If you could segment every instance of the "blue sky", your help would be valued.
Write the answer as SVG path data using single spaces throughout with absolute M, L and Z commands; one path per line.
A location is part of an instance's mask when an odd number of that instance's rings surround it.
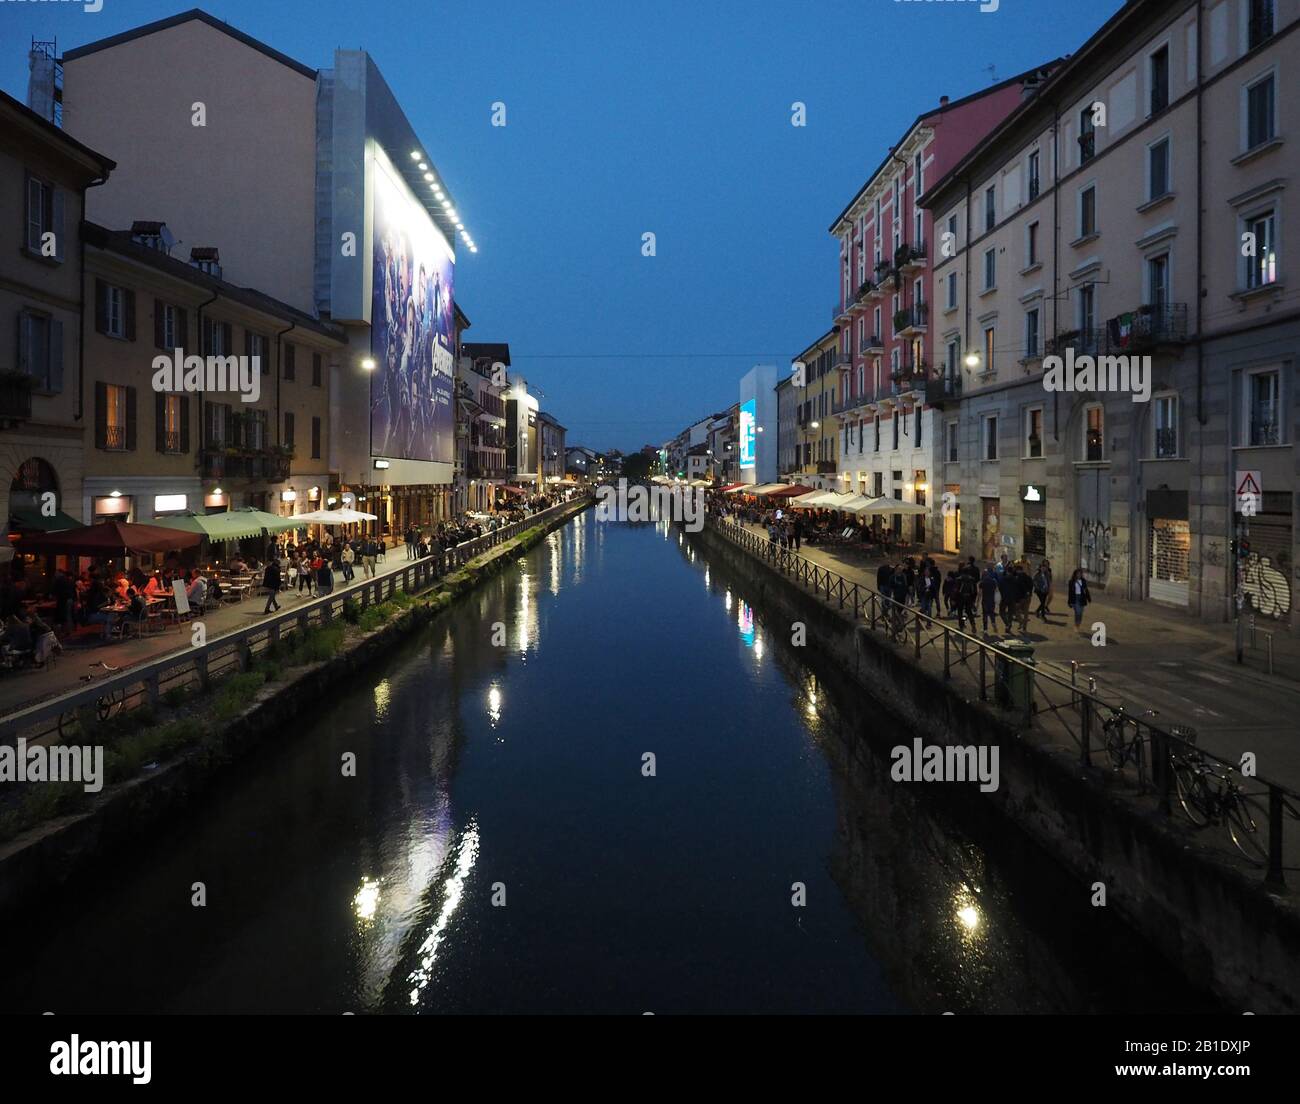
M 458 251 L 457 299 L 474 323 L 466 339 L 509 342 L 515 366 L 569 430 L 569 441 L 626 450 L 661 441 L 690 421 L 735 402 L 738 378 L 754 363 L 784 364 L 830 327 L 837 253 L 827 227 L 911 121 L 945 94 L 957 98 L 1010 76 L 1078 48 L 1121 4 L 1119 0 L 1001 0 L 995 12 L 980 12 L 976 3 L 884 0 L 707 0 L 620 0 L 358 3 L 353 0 L 208 0 L 205 10 L 306 64 L 325 68 L 337 46 L 370 51 L 446 180 L 480 252 Z M 0 88 L 26 100 L 26 50 L 32 36 L 58 39 L 61 51 L 185 10 L 184 0 L 109 0 L 93 15 L 72 1 L 0 0 Z M 807 104 L 807 127 L 791 126 L 792 102 Z M 492 103 L 506 104 L 507 126 L 491 127 Z M 642 233 L 656 234 L 656 257 L 641 256 Z

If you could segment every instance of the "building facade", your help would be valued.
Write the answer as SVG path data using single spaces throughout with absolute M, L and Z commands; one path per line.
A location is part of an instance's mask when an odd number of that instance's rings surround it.
M 935 236 L 931 215 L 917 200 L 981 139 L 1031 95 L 1048 70 L 1040 68 L 955 102 L 943 96 L 938 107 L 917 118 L 830 227 L 840 244 L 837 300 L 833 312 L 836 325 L 834 399 L 826 414 L 838 436 L 838 489 L 926 504 L 936 453 L 936 411 L 950 396 L 943 372 L 935 369 L 936 301 L 931 294 Z M 893 519 L 896 533 L 921 544 L 929 540 L 925 516 Z
M 838 475 L 839 439 L 832 417 L 838 393 L 839 379 L 838 363 L 839 331 L 835 327 L 803 351 L 797 359 L 791 385 L 791 395 L 794 401 L 793 463 L 788 472 L 790 481 L 819 489 L 839 490 Z
M 461 487 L 460 508 L 484 512 L 496 508 L 498 493 L 496 489 L 507 482 L 505 396 L 508 385 L 506 373 L 510 363 L 508 344 L 464 342 L 461 347 L 461 356 L 458 363 L 458 387 L 461 415 L 459 442 L 462 453 L 460 480 Z
M 1039 87 L 1039 91 L 925 195 L 938 226 L 952 234 L 954 256 L 936 258 L 933 292 L 945 371 L 960 387 L 960 404 L 943 412 L 940 472 L 949 508 L 940 517 L 962 554 L 1046 556 L 1062 575 L 1081 565 L 1095 586 L 1218 621 L 1232 615 L 1237 602 L 1294 627 L 1296 434 L 1295 351 L 1300 343 L 1300 318 L 1285 287 L 1287 261 L 1300 246 L 1294 220 L 1286 220 L 1287 182 L 1295 177 L 1297 149 L 1283 139 L 1281 94 L 1300 64 L 1300 3 L 1222 0 L 1215 5 L 1129 3 Z M 1082 357 L 1095 360 L 1094 378 L 1065 371 Z

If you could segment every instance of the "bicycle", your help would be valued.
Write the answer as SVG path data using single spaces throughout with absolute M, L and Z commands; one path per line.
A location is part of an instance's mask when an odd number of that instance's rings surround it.
M 97 719 L 101 722 L 107 721 L 115 713 L 124 711 L 126 706 L 126 689 L 124 686 L 108 691 L 96 699 L 95 706 Z M 117 673 L 122 669 L 100 660 L 89 665 L 90 673 L 80 676 L 80 682 L 89 683 L 99 677 Z M 58 727 L 61 740 L 65 735 L 65 723 L 70 725 L 76 721 L 76 711 L 72 710 L 69 721 L 65 722 L 65 717 L 69 717 L 69 713 L 60 713 L 58 719 Z
M 1254 801 L 1233 778 L 1229 771 L 1220 772 L 1194 748 L 1188 754 L 1173 757 L 1175 790 L 1181 807 L 1191 823 L 1199 829 L 1213 823 L 1225 823 L 1232 843 L 1246 859 L 1258 867 L 1267 863 L 1268 850 L 1252 811 Z
M 1145 778 L 1145 754 L 1142 735 L 1135 721 L 1134 726 L 1134 734 L 1131 741 L 1125 739 L 1125 731 L 1128 721 L 1125 708 L 1123 704 L 1103 722 L 1103 733 L 1106 753 L 1114 770 L 1121 772 L 1130 761 L 1136 767 L 1140 782 Z M 1145 710 L 1139 717 L 1153 717 L 1159 714 L 1154 710 Z

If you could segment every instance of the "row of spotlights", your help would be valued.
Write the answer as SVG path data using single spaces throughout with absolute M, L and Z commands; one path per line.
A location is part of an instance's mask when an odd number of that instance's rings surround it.
M 434 191 L 435 197 L 440 202 L 445 214 L 454 224 L 472 253 L 477 253 L 477 248 L 465 230 L 463 223 L 459 219 L 453 205 L 440 186 L 432 172 L 428 170 L 428 166 L 420 150 L 413 150 L 410 157 L 418 163 L 418 167 L 424 174 L 424 178 L 431 186 Z M 363 362 L 363 366 L 369 369 L 373 368 L 373 362 Z

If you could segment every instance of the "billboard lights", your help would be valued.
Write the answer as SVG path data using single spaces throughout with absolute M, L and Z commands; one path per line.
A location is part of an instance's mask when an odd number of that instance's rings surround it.
M 425 180 L 432 183 L 435 179 L 434 175 L 430 172 L 425 171 L 424 176 Z
M 361 362 L 361 367 L 368 371 L 372 371 L 376 366 L 376 361 L 371 357 L 366 357 Z
M 422 159 L 422 153 L 418 150 L 413 150 L 410 155 L 412 159 L 418 162 Z

